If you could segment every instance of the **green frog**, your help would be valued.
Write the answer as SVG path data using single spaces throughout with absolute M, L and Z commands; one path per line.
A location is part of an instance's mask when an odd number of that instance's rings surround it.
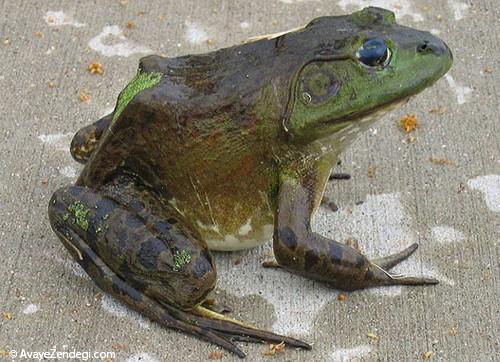
M 310 345 L 297 339 L 264 331 L 223 314 L 208 298 L 216 283 L 216 268 L 210 250 L 230 251 L 250 248 L 272 239 L 276 262 L 266 264 L 348 291 L 377 286 L 436 284 L 436 279 L 392 274 L 388 271 L 415 251 L 415 244 L 396 254 L 370 260 L 354 247 L 320 235 L 311 229 L 311 220 L 320 203 L 333 166 L 342 150 L 382 115 L 434 83 L 448 71 L 452 63 L 452 54 L 444 42 L 429 33 L 398 25 L 392 12 L 372 6 L 350 15 L 318 17 L 303 28 L 205 54 L 168 58 L 152 55 L 141 59 L 137 74 L 119 95 L 114 112 L 75 134 L 70 149 L 75 159 L 86 164 L 76 184 L 59 189 L 52 196 L 48 209 L 52 229 L 76 260 L 102 289 L 162 325 L 189 333 L 217 344 L 241 357 L 245 356 L 234 341 L 264 341 L 308 349 Z

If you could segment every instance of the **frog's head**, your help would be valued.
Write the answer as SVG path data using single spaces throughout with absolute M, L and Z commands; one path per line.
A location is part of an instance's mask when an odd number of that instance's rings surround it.
M 450 69 L 452 62 L 452 53 L 443 41 L 429 33 L 398 25 L 392 12 L 378 8 L 367 8 L 350 15 L 341 17 L 326 17 L 313 20 L 302 32 L 308 31 L 317 41 L 312 58 L 306 60 L 297 73 L 293 82 L 287 112 L 283 124 L 292 141 L 302 143 L 333 135 L 337 136 L 341 141 L 353 139 L 359 131 L 365 129 L 382 113 L 421 91 L 435 82 Z

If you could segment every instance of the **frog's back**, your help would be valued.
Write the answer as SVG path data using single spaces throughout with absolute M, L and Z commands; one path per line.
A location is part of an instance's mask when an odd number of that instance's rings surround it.
M 145 72 L 159 72 L 163 74 L 162 83 L 166 92 L 161 95 L 174 106 L 179 105 L 183 109 L 188 109 L 191 118 L 198 113 L 205 116 L 212 110 L 218 110 L 222 107 L 250 103 L 252 95 L 262 90 L 265 85 L 271 83 L 277 88 L 288 87 L 294 76 L 304 64 L 318 57 L 334 55 L 344 44 L 345 40 L 361 29 L 348 20 L 348 16 L 328 16 L 313 20 L 305 27 L 297 31 L 263 39 L 203 54 L 188 55 L 174 58 L 169 58 L 153 55 L 142 58 L 138 67 Z M 287 99 L 281 100 L 286 103 Z
M 211 114 L 225 108 L 244 107 L 252 103 L 254 96 L 267 84 L 274 81 L 276 87 L 283 86 L 283 82 L 288 82 L 291 70 L 297 66 L 298 60 L 294 62 L 293 57 L 287 57 L 291 60 L 284 61 L 275 41 L 260 41 L 228 48 L 205 54 L 190 55 L 174 58 L 166 58 L 155 55 L 142 58 L 139 67 L 143 72 L 159 72 L 163 74 L 161 84 L 164 91 L 161 95 L 162 99 L 176 109 L 178 115 L 188 117 L 191 122 L 201 118 L 205 118 Z

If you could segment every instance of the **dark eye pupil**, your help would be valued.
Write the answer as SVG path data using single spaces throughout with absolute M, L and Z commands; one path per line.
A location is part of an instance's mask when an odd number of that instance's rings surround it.
M 387 58 L 388 48 L 384 41 L 381 39 L 371 39 L 367 40 L 359 50 L 357 54 L 359 60 L 366 65 L 370 66 L 374 66 L 383 64 Z

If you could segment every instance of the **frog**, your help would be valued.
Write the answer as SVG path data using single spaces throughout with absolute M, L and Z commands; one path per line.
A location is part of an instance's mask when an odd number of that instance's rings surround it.
M 281 343 L 291 347 L 310 349 L 311 345 L 301 340 L 267 331 L 231 317 L 209 298 L 216 285 L 216 266 L 211 251 L 232 251 L 252 248 L 272 240 L 275 261 L 264 264 L 323 283 L 335 289 L 353 291 L 371 287 L 402 285 L 434 285 L 439 280 L 424 276 L 405 276 L 389 272 L 393 267 L 410 256 L 418 248 L 416 243 L 395 254 L 369 259 L 354 245 L 321 235 L 312 229 L 312 220 L 321 203 L 329 177 L 342 151 L 384 114 L 402 104 L 440 79 L 451 67 L 454 57 L 445 42 L 431 33 L 397 24 L 394 12 L 380 8 L 369 7 L 348 15 L 320 17 L 293 31 L 261 37 L 245 43 L 205 53 L 168 58 L 156 55 L 143 56 L 135 76 L 119 95 L 113 112 L 76 133 L 70 147 L 73 157 L 85 165 L 75 184 L 56 189 L 49 203 L 48 212 L 51 227 L 68 251 L 102 290 L 167 328 L 184 332 L 213 343 L 241 357 L 245 356 L 237 341 Z

